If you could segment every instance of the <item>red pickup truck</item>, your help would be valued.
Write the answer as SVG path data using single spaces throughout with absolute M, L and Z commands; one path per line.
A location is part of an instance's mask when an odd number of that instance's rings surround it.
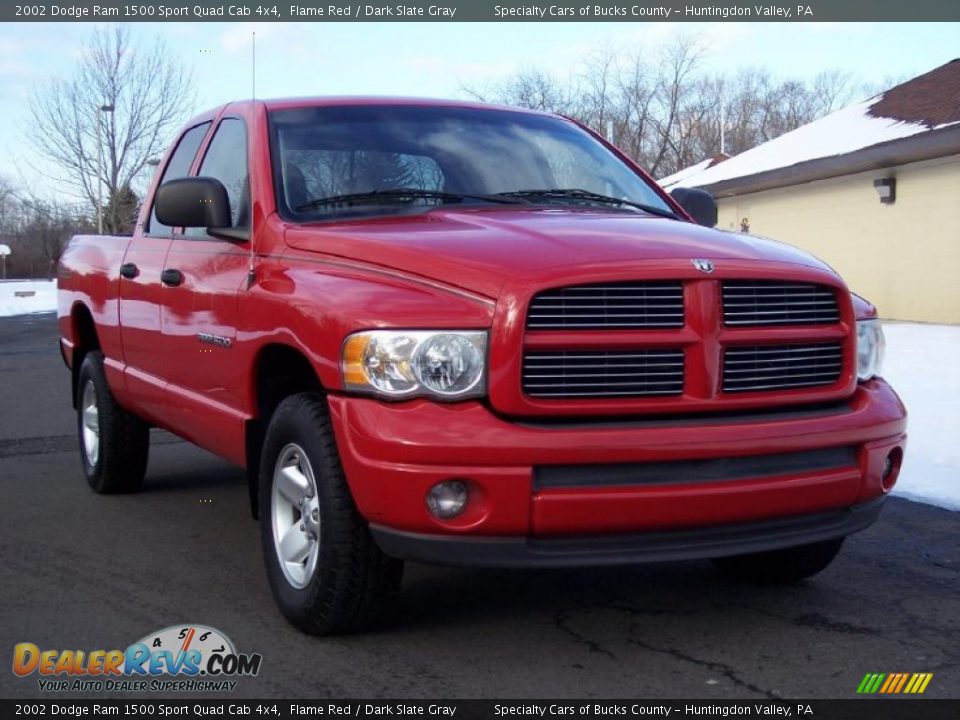
M 84 474 L 95 492 L 132 492 L 142 487 L 151 427 L 162 427 L 247 469 L 252 510 L 259 518 L 269 583 L 282 613 L 299 628 L 317 634 L 358 630 L 383 620 L 399 592 L 403 560 L 455 565 L 557 567 L 711 557 L 724 572 L 756 581 L 793 581 L 821 571 L 835 557 L 845 536 L 872 524 L 897 477 L 905 445 L 906 409 L 879 373 L 884 341 L 874 307 L 851 292 L 829 266 L 788 245 L 717 229 L 714 199 L 701 191 L 666 192 L 600 136 L 571 120 L 547 114 L 459 102 L 330 98 L 234 102 L 191 120 L 160 165 L 133 237 L 73 237 L 59 266 L 61 352 L 70 368 Z

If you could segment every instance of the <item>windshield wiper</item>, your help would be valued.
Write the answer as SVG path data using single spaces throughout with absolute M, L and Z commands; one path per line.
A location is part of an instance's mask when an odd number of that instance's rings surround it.
M 295 207 L 295 211 L 303 211 L 333 205 L 352 205 L 371 202 L 385 203 L 411 201 L 422 199 L 431 199 L 450 202 L 461 202 L 465 200 L 477 200 L 499 204 L 528 204 L 528 201 L 520 197 L 513 198 L 500 195 L 469 194 L 461 193 L 426 190 L 415 188 L 393 188 L 364 192 L 317 198 L 310 200 Z
M 671 210 L 630 200 L 605 195 L 581 189 L 572 188 L 568 189 L 557 188 L 555 189 L 534 189 L 500 193 L 498 195 L 503 197 L 520 198 L 531 200 L 539 198 L 547 200 L 572 200 L 595 204 L 625 206 L 636 208 L 653 215 L 675 219 L 680 219 L 678 215 Z

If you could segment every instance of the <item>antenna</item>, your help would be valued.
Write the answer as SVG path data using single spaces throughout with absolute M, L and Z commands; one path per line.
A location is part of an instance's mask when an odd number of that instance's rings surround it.
M 254 242 L 252 216 L 252 203 L 251 201 L 250 234 L 250 248 L 248 260 L 247 291 L 251 288 L 256 281 L 255 260 L 256 255 Z M 256 95 L 256 70 L 255 31 L 252 31 L 252 101 L 255 101 Z M 248 195 L 250 195 L 249 174 L 247 181 Z

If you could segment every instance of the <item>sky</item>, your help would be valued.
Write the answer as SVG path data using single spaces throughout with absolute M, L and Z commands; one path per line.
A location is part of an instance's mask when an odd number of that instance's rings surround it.
M 584 58 L 599 47 L 630 51 L 638 47 L 653 47 L 677 32 L 699 36 L 707 50 L 703 68 L 712 72 L 734 71 L 744 66 L 764 66 L 777 76 L 811 77 L 824 70 L 840 69 L 874 85 L 888 78 L 910 78 L 960 56 L 960 24 L 952 23 L 485 23 L 144 23 L 131 26 L 135 42 L 164 38 L 170 51 L 193 69 L 197 95 L 196 112 L 251 94 L 251 34 L 256 31 L 257 97 L 348 94 L 465 97 L 463 86 L 485 87 L 519 70 L 536 67 L 562 78 L 576 73 Z M 30 94 L 53 78 L 69 76 L 75 69 L 83 43 L 95 26 L 88 23 L 0 23 L 0 105 L 5 119 L 0 125 L 0 176 L 33 186 L 48 187 L 33 168 L 44 168 L 24 138 Z

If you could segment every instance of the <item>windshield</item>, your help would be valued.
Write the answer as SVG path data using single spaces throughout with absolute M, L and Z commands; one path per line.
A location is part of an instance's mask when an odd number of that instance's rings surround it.
M 271 111 L 270 131 L 278 206 L 283 216 L 303 221 L 334 217 L 419 212 L 450 203 L 466 205 L 563 205 L 573 207 L 603 207 L 612 211 L 672 214 L 669 206 L 652 187 L 598 141 L 572 123 L 553 117 L 492 109 L 425 106 L 334 106 Z

